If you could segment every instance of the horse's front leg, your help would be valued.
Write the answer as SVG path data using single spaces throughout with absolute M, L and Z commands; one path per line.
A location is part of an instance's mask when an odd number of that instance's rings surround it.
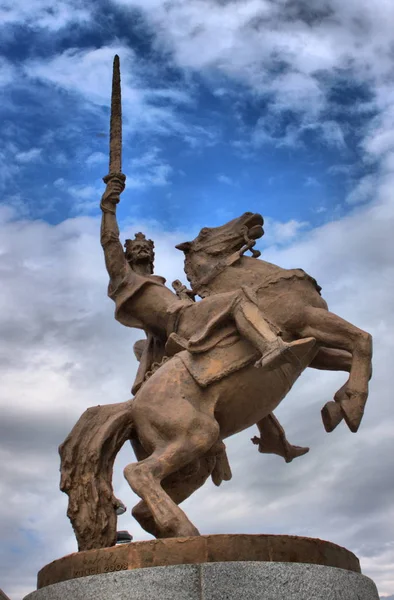
M 368 397 L 368 382 L 371 376 L 372 362 L 372 339 L 371 335 L 349 323 L 338 316 L 326 310 L 307 306 L 304 313 L 304 325 L 299 333 L 304 336 L 313 336 L 324 346 L 345 350 L 352 355 L 349 380 L 336 396 L 339 405 L 343 416 L 349 428 L 353 433 L 358 430 L 364 412 L 364 408 Z
M 348 351 L 336 348 L 320 347 L 315 357 L 309 366 L 311 368 L 329 371 L 342 371 L 350 373 L 352 362 L 352 354 Z

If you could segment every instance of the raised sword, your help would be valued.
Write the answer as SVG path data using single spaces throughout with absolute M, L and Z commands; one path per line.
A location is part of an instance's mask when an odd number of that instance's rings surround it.
M 122 173 L 122 118 L 121 95 L 120 64 L 119 56 L 115 55 L 113 63 L 112 91 L 111 98 L 110 136 L 109 163 L 109 174 Z

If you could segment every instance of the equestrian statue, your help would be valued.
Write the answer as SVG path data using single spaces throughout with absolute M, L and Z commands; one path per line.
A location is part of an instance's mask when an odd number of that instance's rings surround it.
M 198 536 L 199 532 L 178 505 L 211 478 L 217 486 L 232 476 L 223 440 L 256 424 L 259 434 L 252 439 L 260 452 L 278 454 L 288 462 L 305 454 L 310 449 L 290 444 L 273 412 L 306 368 L 349 372 L 348 381 L 321 410 L 325 431 L 332 431 L 343 419 L 353 433 L 359 428 L 368 394 L 368 383 L 371 376 L 372 336 L 329 311 L 316 281 L 301 269 L 285 269 L 262 260 L 254 246 L 263 233 L 263 218 L 260 214 L 246 213 L 220 227 L 203 228 L 195 239 L 176 246 L 185 254 L 185 272 L 192 289 L 175 280 L 172 291 L 162 277 L 154 274 L 154 243 L 140 232 L 122 246 L 115 211 L 126 181 L 121 168 L 121 104 L 119 59 L 115 56 L 112 88 L 109 173 L 104 179 L 106 188 L 101 200 L 101 243 L 110 280 L 108 294 L 115 304 L 115 317 L 121 324 L 142 330 L 146 335 L 133 346 L 139 365 L 132 389 L 133 398 L 129 401 L 88 408 L 59 449 L 61 457 L 61 489 L 69 495 L 68 515 L 72 523 L 80 550 L 113 546 L 116 542 L 117 508 L 123 503 L 114 496 L 112 485 L 113 462 L 121 447 L 129 440 L 137 460 L 124 468 L 124 475 L 131 488 L 141 499 L 131 513 L 145 530 L 157 538 Z

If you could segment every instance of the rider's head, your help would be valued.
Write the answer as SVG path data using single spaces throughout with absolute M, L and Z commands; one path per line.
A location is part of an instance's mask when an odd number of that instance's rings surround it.
M 154 256 L 154 244 L 152 240 L 147 240 L 144 234 L 139 232 L 140 233 L 135 234 L 135 239 L 127 239 L 124 245 L 125 247 L 125 256 L 132 269 L 133 268 L 137 267 L 139 271 L 143 266 L 145 272 L 151 274 L 153 273 Z

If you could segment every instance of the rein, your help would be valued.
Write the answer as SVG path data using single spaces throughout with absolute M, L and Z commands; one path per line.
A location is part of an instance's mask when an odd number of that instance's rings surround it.
M 253 258 L 258 258 L 261 256 L 261 252 L 254 249 L 256 241 L 248 237 L 248 229 L 245 225 L 242 230 L 244 244 L 241 249 L 235 252 L 224 260 L 219 260 L 207 275 L 196 282 L 196 284 L 192 285 L 192 290 L 194 294 L 197 294 L 199 289 L 213 280 L 226 269 L 236 263 L 247 251 L 251 252 Z

